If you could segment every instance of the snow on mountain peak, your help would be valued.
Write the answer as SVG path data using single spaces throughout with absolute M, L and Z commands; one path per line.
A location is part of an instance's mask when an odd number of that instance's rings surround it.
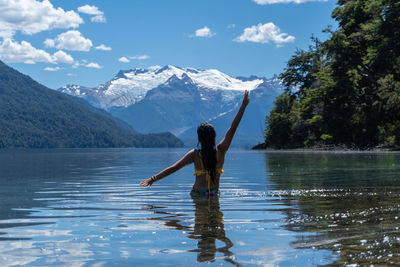
M 121 95 L 130 96 L 124 98 L 122 102 L 118 105 L 127 106 L 143 99 L 147 92 L 148 91 L 166 82 L 170 78 L 175 75 L 179 79 L 183 79 L 184 75 L 188 76 L 193 82 L 195 84 L 201 88 L 220 90 L 237 91 L 252 90 L 262 83 L 264 79 L 256 79 L 249 81 L 243 81 L 225 74 L 215 69 L 203 70 L 199 70 L 192 68 L 180 68 L 172 65 L 168 65 L 163 67 L 155 66 L 144 69 L 136 69 L 127 71 L 123 71 L 123 75 L 117 75 L 118 78 L 111 81 L 104 94 L 111 97 L 116 97 Z
M 264 78 L 245 79 L 235 78 L 223 73 L 216 69 L 199 70 L 194 68 L 182 68 L 171 65 L 167 65 L 163 67 L 159 66 L 151 66 L 146 69 L 140 68 L 128 70 L 122 70 L 110 81 L 102 84 L 93 89 L 89 88 L 84 89 L 91 91 L 92 96 L 99 98 L 99 103 L 101 103 L 101 107 L 108 109 L 114 106 L 122 106 L 126 107 L 135 103 L 143 99 L 148 91 L 157 87 L 167 82 L 171 77 L 175 76 L 179 79 L 190 79 L 194 84 L 200 88 L 211 90 L 220 90 L 227 91 L 228 95 L 233 91 L 238 91 L 251 90 L 255 89 L 264 82 Z M 84 96 L 82 90 L 83 87 L 79 88 L 64 87 L 61 91 L 78 96 Z
M 157 65 L 153 66 L 151 66 L 147 68 L 151 71 L 155 71 L 153 72 L 157 71 L 162 68 L 161 66 Z

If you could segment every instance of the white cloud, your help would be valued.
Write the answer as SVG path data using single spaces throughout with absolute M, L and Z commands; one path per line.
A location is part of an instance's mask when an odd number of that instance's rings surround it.
M 61 8 L 54 8 L 49 0 L 38 1 L 34 0 L 0 0 L 0 37 L 6 38 L 10 38 L 18 31 L 23 32 L 21 33 L 31 35 L 39 32 L 59 28 L 76 28 L 83 23 L 83 19 L 74 11 L 65 11 Z
M 252 0 L 256 3 L 260 5 L 274 4 L 285 3 L 294 3 L 299 4 L 307 2 L 311 2 L 315 1 L 320 2 L 325 2 L 329 0 Z
M 58 67 L 47 67 L 43 69 L 46 71 L 54 71 L 52 72 L 60 70 L 60 67 L 56 66 Z
M 103 44 L 100 45 L 95 47 L 95 49 L 99 50 L 108 51 L 112 50 L 112 48 L 107 46 Z
M 275 43 L 278 47 L 283 45 L 285 43 L 294 42 L 295 38 L 294 36 L 289 35 L 285 33 L 281 33 L 279 27 L 274 24 L 275 23 L 270 22 L 270 23 L 254 25 L 250 27 L 244 29 L 244 31 L 241 35 L 234 39 L 234 41 L 241 42 L 246 42 L 246 41 L 258 43 L 267 43 L 271 42 Z
M 198 29 L 195 31 L 195 35 L 193 36 L 198 37 L 207 37 L 209 38 L 215 35 L 215 33 L 213 33 L 206 25 L 205 27 Z
M 48 47 L 55 47 L 55 41 L 52 39 L 46 39 L 44 42 L 45 46 Z
M 72 64 L 72 68 L 77 68 L 81 66 L 86 66 L 88 62 L 87 60 L 83 59 L 79 61 L 75 61 L 73 65 Z
M 43 62 L 56 64 L 59 63 L 67 63 L 71 64 L 75 61 L 70 55 L 62 51 L 57 51 L 52 55 L 43 50 L 33 47 L 30 43 L 25 41 L 21 41 L 21 43 L 16 42 L 8 38 L 3 41 L 0 45 L 0 59 L 5 61 L 9 63 L 19 63 L 34 64 L 37 62 Z
M 23 41 L 21 43 L 15 42 L 10 39 L 5 39 L 0 46 L 0 58 L 5 61 L 11 63 L 25 62 L 31 64 L 37 62 L 47 62 L 49 63 L 53 61 L 52 57 L 46 51 L 34 48 L 29 42 Z
M 92 42 L 89 38 L 84 38 L 79 31 L 75 30 L 71 30 L 60 34 L 54 39 L 45 39 L 44 44 L 48 47 L 55 47 L 59 49 L 62 49 L 74 51 L 89 51 L 92 46 Z
M 229 29 L 232 29 L 236 27 L 236 25 L 234 24 L 230 24 L 226 27 Z
M 85 5 L 77 8 L 79 12 L 91 15 L 103 15 L 104 13 L 98 9 L 99 8 L 95 6 Z
M 63 51 L 61 51 L 59 50 L 53 54 L 53 57 L 57 63 L 65 63 L 72 64 L 74 61 L 74 59 L 68 54 Z
M 135 56 L 130 56 L 129 58 L 133 60 L 145 60 L 151 58 L 147 55 L 137 55 Z
M 97 8 L 99 7 L 94 6 L 86 5 L 78 8 L 78 10 L 79 12 L 95 16 L 91 18 L 92 23 L 93 22 L 106 22 L 106 18 L 104 17 L 104 13 Z
M 124 56 L 118 59 L 119 62 L 128 63 L 132 60 L 145 60 L 151 58 L 147 55 L 136 55 L 134 56 L 130 56 L 126 57 Z
M 126 57 L 122 57 L 117 60 L 120 62 L 124 63 L 128 63 L 131 61 Z
M 97 15 L 91 18 L 92 23 L 93 22 L 97 22 L 104 23 L 106 22 L 106 18 L 102 15 Z
M 103 67 L 101 66 L 97 63 L 91 62 L 87 64 L 86 67 L 89 68 L 93 68 L 100 69 Z

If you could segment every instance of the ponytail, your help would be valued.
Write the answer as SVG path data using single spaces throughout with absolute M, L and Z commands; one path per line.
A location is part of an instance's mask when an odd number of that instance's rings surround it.
M 200 152 L 204 168 L 208 171 L 212 182 L 215 183 L 216 179 L 216 172 L 217 156 L 215 140 L 216 136 L 216 133 L 212 125 L 207 123 L 201 123 L 197 130 L 199 143 L 201 144 L 201 148 Z

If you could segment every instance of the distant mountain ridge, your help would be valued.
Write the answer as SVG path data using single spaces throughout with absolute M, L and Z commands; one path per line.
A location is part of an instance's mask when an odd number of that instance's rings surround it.
M 169 65 L 163 67 L 151 67 L 147 69 L 134 69 L 121 71 L 111 80 L 93 88 L 76 85 L 68 85 L 58 89 L 62 92 L 85 99 L 93 105 L 109 111 L 115 116 L 127 122 L 142 133 L 170 131 L 186 141 L 186 146 L 195 144 L 196 133 L 192 129 L 200 123 L 206 121 L 214 124 L 218 134 L 222 135 L 230 123 L 236 111 L 237 106 L 243 95 L 244 90 L 250 90 L 251 105 L 249 107 L 246 117 L 248 121 L 238 129 L 238 136 L 235 140 L 238 145 L 250 145 L 255 142 L 262 141 L 265 117 L 273 106 L 273 100 L 284 90 L 281 81 L 275 77 L 271 79 L 255 76 L 234 78 L 215 69 L 199 70 L 192 68 L 182 68 Z
M 242 91 L 255 89 L 259 85 L 264 82 L 265 78 L 260 78 L 253 76 L 253 78 L 242 79 L 234 78 L 215 69 L 205 70 L 199 70 L 192 68 L 182 68 L 168 65 L 164 67 L 152 67 L 145 69 L 140 68 L 127 70 L 121 70 L 113 79 L 94 88 L 90 88 L 77 85 L 67 85 L 59 89 L 59 91 L 86 99 L 93 105 L 107 110 L 113 107 L 127 107 L 138 102 L 144 98 L 147 92 L 165 83 L 174 76 L 179 79 L 183 79 L 187 77 L 200 88 L 205 88 L 213 90 L 234 91 Z
M 170 133 L 147 135 L 140 134 L 134 131 L 131 126 L 103 111 L 92 107 L 84 100 L 62 94 L 56 91 L 49 89 L 33 80 L 28 76 L 18 72 L 0 61 L 0 148 L 70 148 L 87 147 L 138 147 L 171 146 L 182 146 L 182 142 Z

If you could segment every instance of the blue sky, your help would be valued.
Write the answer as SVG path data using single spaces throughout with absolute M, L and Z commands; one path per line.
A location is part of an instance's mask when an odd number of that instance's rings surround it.
M 183 67 L 191 67 L 203 69 L 215 68 L 232 76 L 246 76 L 253 75 L 270 77 L 281 72 L 297 47 L 305 50 L 310 43 L 310 37 L 314 35 L 324 40 L 329 36 L 321 31 L 336 22 L 330 16 L 336 4 L 335 0 L 320 1 L 316 0 L 204 0 L 200 1 L 176 0 L 116 0 L 112 1 L 72 0 L 46 0 L 42 1 L 30 0 L 0 0 L 0 59 L 20 71 L 49 87 L 55 89 L 67 84 L 77 84 L 92 87 L 109 80 L 120 70 L 157 65 L 163 66 L 168 64 Z

